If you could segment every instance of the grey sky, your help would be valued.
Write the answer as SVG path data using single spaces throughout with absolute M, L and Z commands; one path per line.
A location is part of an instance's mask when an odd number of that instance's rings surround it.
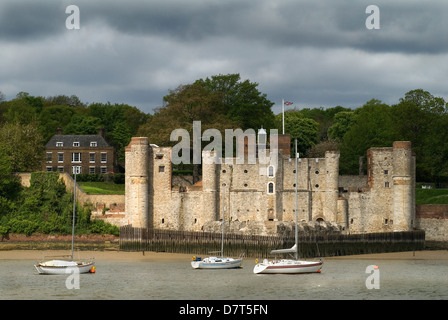
M 274 113 L 280 112 L 281 98 L 294 102 L 294 107 L 357 107 L 374 98 L 393 105 L 408 91 L 421 88 L 448 100 L 448 89 L 445 84 L 448 74 L 448 18 L 448 1 L 383 0 L 377 1 L 331 0 L 317 1 L 277 0 L 139 0 L 117 1 L 78 0 L 66 1 L 44 0 L 1 0 L 0 5 L 0 90 L 10 100 L 20 91 L 43 96 L 76 94 L 85 103 L 97 102 L 128 103 L 148 112 L 161 105 L 163 96 L 180 85 L 190 83 L 197 79 L 218 74 L 240 73 L 242 78 L 259 83 L 259 88 L 275 104 Z M 66 7 L 73 4 L 80 8 L 80 30 L 70 30 L 65 27 Z M 380 10 L 380 30 L 368 30 L 364 24 L 368 16 L 365 11 L 369 4 L 376 4 Z

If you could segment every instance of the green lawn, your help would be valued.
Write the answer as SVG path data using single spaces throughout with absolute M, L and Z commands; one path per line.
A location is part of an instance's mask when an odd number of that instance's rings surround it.
M 448 204 L 448 189 L 426 189 L 416 188 L 415 197 L 416 195 L 416 204 Z
M 106 182 L 78 182 L 78 183 L 85 192 L 89 194 L 125 194 L 125 185 L 123 184 L 117 184 Z

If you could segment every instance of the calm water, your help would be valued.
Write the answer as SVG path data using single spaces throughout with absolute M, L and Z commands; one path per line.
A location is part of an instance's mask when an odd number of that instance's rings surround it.
M 324 267 L 321 274 L 287 275 L 255 275 L 252 271 L 255 261 L 247 259 L 244 263 L 242 269 L 230 270 L 192 270 L 189 261 L 181 262 L 124 262 L 96 261 L 96 274 L 80 274 L 80 289 L 67 289 L 66 284 L 67 275 L 38 275 L 33 266 L 34 260 L 0 260 L 0 299 L 108 299 L 147 299 L 226 300 L 249 299 L 247 300 L 332 299 L 448 299 L 448 261 L 444 260 L 357 260 L 324 260 Z M 367 265 L 379 265 L 379 289 L 366 289 L 366 279 L 370 276 L 366 272 Z

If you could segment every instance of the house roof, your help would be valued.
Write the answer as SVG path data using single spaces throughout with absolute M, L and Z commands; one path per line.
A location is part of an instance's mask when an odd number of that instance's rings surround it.
M 101 148 L 102 147 L 110 147 L 106 140 L 100 135 L 54 135 L 48 142 L 46 145 L 46 148 L 52 148 L 57 147 L 56 142 L 63 142 L 63 148 L 68 148 L 66 147 L 72 148 L 74 142 L 79 142 L 79 147 L 91 147 L 90 142 L 97 142 L 97 147 Z

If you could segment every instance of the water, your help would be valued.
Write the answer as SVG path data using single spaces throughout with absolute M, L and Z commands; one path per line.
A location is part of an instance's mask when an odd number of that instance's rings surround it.
M 80 274 L 79 289 L 67 289 L 66 282 L 68 275 L 38 275 L 33 266 L 34 260 L 0 260 L 0 299 L 30 300 L 41 299 L 94 300 L 98 299 L 165 300 L 248 300 L 347 299 L 365 300 L 376 299 L 448 299 L 448 260 L 324 260 L 324 266 L 321 274 L 283 275 L 253 275 L 254 261 L 247 259 L 241 269 L 229 270 L 193 270 L 189 261 L 173 262 L 136 262 L 96 261 L 96 274 Z M 368 265 L 379 265 L 379 289 L 367 289 L 366 280 L 371 274 L 365 272 Z

